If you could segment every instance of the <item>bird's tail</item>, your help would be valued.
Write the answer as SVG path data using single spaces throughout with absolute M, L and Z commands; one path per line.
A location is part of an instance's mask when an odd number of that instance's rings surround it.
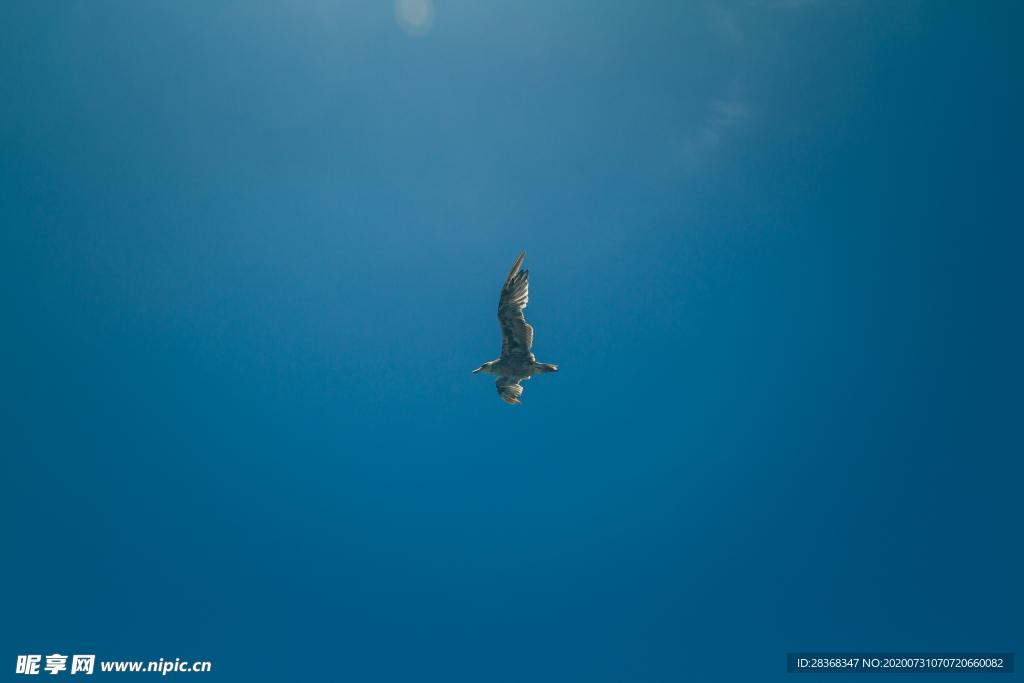
M 541 374 L 558 372 L 558 368 L 557 365 L 548 363 L 537 363 L 535 367 L 536 367 L 536 374 Z

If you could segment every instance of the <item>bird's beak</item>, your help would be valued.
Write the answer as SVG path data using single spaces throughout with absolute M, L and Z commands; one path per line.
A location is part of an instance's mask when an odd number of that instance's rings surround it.
M 474 370 L 473 370 L 471 374 L 475 374 L 479 373 L 482 369 L 482 367 Z

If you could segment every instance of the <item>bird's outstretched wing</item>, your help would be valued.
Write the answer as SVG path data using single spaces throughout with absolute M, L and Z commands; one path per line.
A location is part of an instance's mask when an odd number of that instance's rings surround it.
M 514 381 L 507 377 L 502 376 L 497 379 L 496 384 L 497 391 L 502 400 L 513 405 L 521 403 L 520 398 L 523 388 L 518 381 Z
M 528 304 L 528 270 L 519 270 L 526 255 L 523 251 L 515 262 L 502 288 L 498 309 L 498 318 L 502 334 L 502 358 L 525 359 L 534 360 L 531 350 L 533 337 L 533 328 L 526 322 L 523 311 Z

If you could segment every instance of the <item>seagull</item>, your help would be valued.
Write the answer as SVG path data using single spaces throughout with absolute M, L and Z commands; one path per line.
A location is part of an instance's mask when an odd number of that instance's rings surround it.
M 497 376 L 496 387 L 500 398 L 511 405 L 520 404 L 523 388 L 520 383 L 534 375 L 557 372 L 558 366 L 548 363 L 538 363 L 531 349 L 533 338 L 533 327 L 526 322 L 523 311 L 528 304 L 528 270 L 520 270 L 526 254 L 522 251 L 508 274 L 501 291 L 497 313 L 502 335 L 502 349 L 500 358 L 485 363 L 475 370 L 473 374 L 481 372 Z

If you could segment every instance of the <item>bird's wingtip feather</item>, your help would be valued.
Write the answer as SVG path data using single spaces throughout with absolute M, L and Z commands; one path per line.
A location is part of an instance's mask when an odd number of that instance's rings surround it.
M 506 279 L 506 282 L 510 282 L 519 270 L 524 260 L 526 255 L 526 251 L 522 251 L 518 257 L 512 267 Z

